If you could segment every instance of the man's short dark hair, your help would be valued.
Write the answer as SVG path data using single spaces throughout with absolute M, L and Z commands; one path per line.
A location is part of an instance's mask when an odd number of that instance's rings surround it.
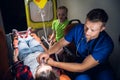
M 91 10 L 87 15 L 87 19 L 91 20 L 89 21 L 95 21 L 93 22 L 100 21 L 104 23 L 106 23 L 108 20 L 108 16 L 106 12 L 102 9 L 98 8 Z

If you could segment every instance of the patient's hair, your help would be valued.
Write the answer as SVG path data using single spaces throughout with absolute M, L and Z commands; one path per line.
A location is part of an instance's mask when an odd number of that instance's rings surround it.
M 59 80 L 59 76 L 53 71 L 49 71 L 49 70 L 45 72 L 42 72 L 38 75 L 37 73 L 36 75 L 35 78 L 36 76 L 35 80 Z

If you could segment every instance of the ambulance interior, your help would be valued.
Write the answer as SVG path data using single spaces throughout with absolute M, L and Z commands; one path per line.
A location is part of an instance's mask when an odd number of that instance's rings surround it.
M 105 9 L 109 16 L 109 20 L 107 24 L 107 28 L 106 30 L 109 34 L 113 40 L 115 47 L 114 45 L 114 50 L 112 54 L 110 56 L 109 60 L 113 69 L 115 75 L 115 79 L 118 80 L 120 80 L 120 75 L 119 77 L 120 71 L 120 62 L 119 64 L 120 57 L 119 51 L 120 53 L 120 30 L 119 23 L 120 15 L 119 17 L 120 12 L 119 3 L 120 5 L 120 0 L 99 0 L 101 1 L 96 0 L 92 0 L 88 1 L 84 0 L 41 0 L 41 3 L 37 3 L 36 1 L 38 0 L 1 0 L 0 3 L 0 78 L 3 80 L 6 78 L 4 77 L 8 77 L 8 80 L 13 80 L 13 76 L 12 76 L 10 67 L 13 62 L 12 58 L 13 56 L 12 37 L 12 29 L 16 29 L 19 31 L 23 31 L 27 30 L 28 27 L 30 27 L 36 30 L 39 37 L 41 37 L 45 40 L 47 40 L 48 36 L 52 33 L 52 29 L 51 28 L 53 20 L 57 19 L 56 12 L 57 8 L 62 5 L 66 6 L 68 9 L 68 19 L 74 22 L 74 21 L 78 23 L 84 23 L 85 21 L 86 15 L 88 12 L 89 11 L 94 8 L 101 8 Z

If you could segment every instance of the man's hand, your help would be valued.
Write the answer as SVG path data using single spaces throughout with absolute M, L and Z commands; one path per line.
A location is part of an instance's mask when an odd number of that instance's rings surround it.
M 46 62 L 46 64 L 53 66 L 51 65 L 54 64 L 55 61 L 51 58 L 48 58 Z
M 37 57 L 38 64 L 39 63 L 43 62 L 41 61 L 44 60 L 45 64 L 49 58 L 49 54 L 47 53 L 43 53 L 41 54 Z

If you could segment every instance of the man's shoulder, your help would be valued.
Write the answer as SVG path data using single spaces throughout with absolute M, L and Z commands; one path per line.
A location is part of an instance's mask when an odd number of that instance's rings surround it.
M 75 24 L 73 28 L 77 29 L 78 30 L 80 29 L 84 29 L 84 24 L 78 23 L 79 24 Z
M 111 39 L 110 35 L 107 35 L 109 34 L 105 31 L 102 31 L 99 36 L 99 40 L 100 44 L 102 43 L 107 44 L 110 48 L 110 45 L 114 46 L 114 44 L 112 38 Z
M 111 39 L 110 35 L 105 31 L 102 31 L 100 34 L 100 36 L 106 39 Z

